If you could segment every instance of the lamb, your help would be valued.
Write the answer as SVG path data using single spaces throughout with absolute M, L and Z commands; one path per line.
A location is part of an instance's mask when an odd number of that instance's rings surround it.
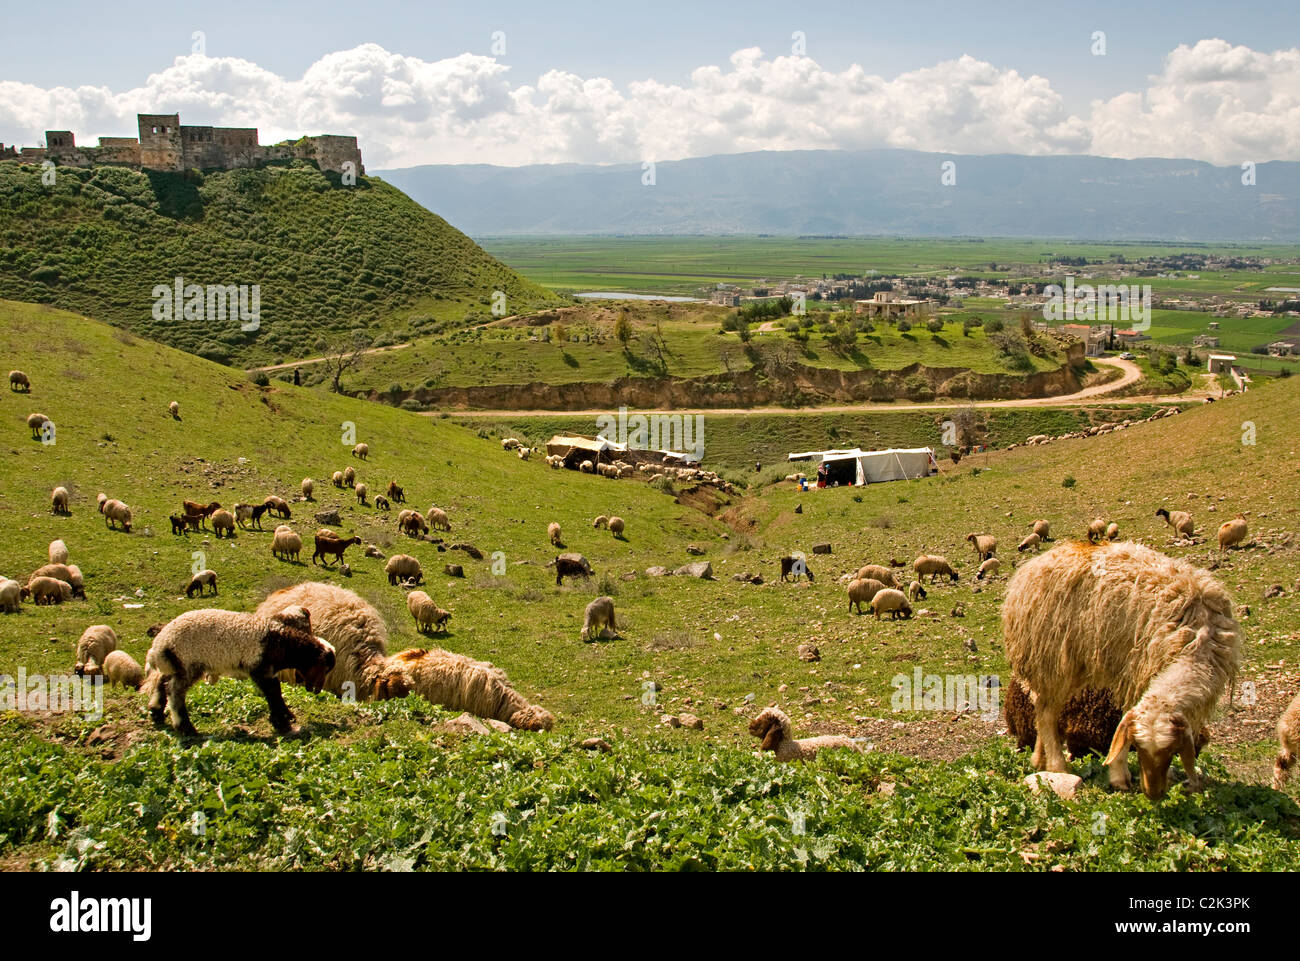
M 9 372 L 9 384 L 11 391 L 17 391 L 30 393 L 31 387 L 30 379 L 23 371 L 14 369 Z
M 427 519 L 428 523 L 432 529 L 439 530 L 450 531 L 451 529 L 447 513 L 443 510 L 435 506 L 431 506 L 428 512 Z
M 362 540 L 358 535 L 345 539 L 327 530 L 320 530 L 315 536 L 315 550 L 312 557 L 313 564 L 319 559 L 324 565 L 328 567 L 327 555 L 334 555 L 339 563 L 343 562 L 345 550 L 350 546 L 362 544 Z
M 863 565 L 854 575 L 854 579 L 875 579 L 887 587 L 901 589 L 902 584 L 890 568 L 879 565 Z
M 75 673 L 79 676 L 100 674 L 109 653 L 118 649 L 118 637 L 110 625 L 98 624 L 86 628 L 79 639 L 76 650 Z
M 354 491 L 359 504 L 363 505 L 367 505 L 368 486 L 364 483 L 357 483 L 355 486 Z
M 1238 514 L 1235 518 L 1222 524 L 1218 531 L 1218 541 L 1220 549 L 1225 551 L 1241 542 L 1246 538 L 1248 531 L 1247 524 L 1243 515 Z
M 367 443 L 357 443 L 352 450 L 352 456 L 356 457 L 362 460 L 368 459 L 368 455 L 369 449 Z
M 580 639 L 585 642 L 608 636 L 617 636 L 617 627 L 615 621 L 614 601 L 610 596 L 601 596 L 590 602 L 585 608 L 583 626 L 580 633 Z
M 796 582 L 800 575 L 805 575 L 810 583 L 815 581 L 814 575 L 808 567 L 805 559 L 801 556 L 785 556 L 780 559 L 780 579 L 783 583 L 792 577 Z
M 761 738 L 760 751 L 774 751 L 777 761 L 783 762 L 811 760 L 820 750 L 842 748 L 861 752 L 860 748 L 851 738 L 835 735 L 827 735 L 796 740 L 791 738 L 791 723 L 787 715 L 777 707 L 767 707 L 751 721 L 748 728 L 751 735 Z
M 130 508 L 121 501 L 114 499 L 109 499 L 100 504 L 100 512 L 104 515 L 107 528 L 116 529 L 119 524 L 126 533 L 130 533 L 132 514 Z
M 306 501 L 313 501 L 314 483 L 313 479 L 308 477 L 303 479 L 301 483 L 301 489 L 303 496 Z
M 273 593 L 260 604 L 254 614 L 266 619 L 294 607 L 310 610 L 313 630 L 336 647 L 336 665 L 324 676 L 322 689 L 338 697 L 348 696 L 358 700 L 371 698 L 378 677 L 387 665 L 387 629 L 377 610 L 352 591 L 325 583 L 307 581 Z M 281 674 L 281 680 L 288 683 L 302 683 L 295 670 Z
M 907 595 L 910 601 L 914 602 L 919 599 L 925 599 L 927 594 L 920 582 L 914 579 L 910 584 L 907 590 Z
M 1051 540 L 1050 533 L 1050 523 L 1046 520 L 1041 519 L 1035 521 L 1032 526 L 1032 532 L 1038 535 L 1042 542 L 1046 542 Z
M 263 506 L 275 514 L 284 519 L 290 519 L 291 515 L 290 509 L 288 503 L 283 499 L 275 495 L 269 495 L 264 499 Z
M 226 532 L 228 537 L 233 538 L 235 534 L 235 517 L 231 512 L 224 509 L 219 509 L 211 514 L 212 528 L 215 537 L 219 539 L 222 535 L 222 531 Z
M 398 528 L 410 536 L 416 536 L 429 531 L 429 527 L 423 516 L 417 510 L 405 509 L 398 515 Z
M 614 538 L 622 539 L 625 527 L 625 522 L 621 517 L 615 516 L 611 516 L 608 521 L 608 527 Z
M 995 554 L 997 542 L 995 536 L 970 533 L 965 540 L 971 543 L 978 559 L 982 562 Z
M 1000 568 L 1000 561 L 995 557 L 990 557 L 981 564 L 976 575 L 976 579 L 980 580 L 996 575 Z
M 68 491 L 65 487 L 59 486 L 53 489 L 51 497 L 52 509 L 52 513 L 66 515 L 70 513 L 69 509 L 70 495 Z
M 952 582 L 958 581 L 958 575 L 944 557 L 936 555 L 921 555 L 913 563 L 913 569 L 919 579 L 929 576 L 932 584 L 941 576 L 948 576 Z
M 174 514 L 169 516 L 169 521 L 173 535 L 181 535 L 186 533 L 187 529 L 198 531 L 200 523 L 202 519 L 199 515 L 187 515 L 179 516 Z
M 41 413 L 31 413 L 27 419 L 27 424 L 32 433 L 33 439 L 40 439 L 43 430 L 46 424 L 52 423 L 49 417 Z
M 1189 537 L 1193 535 L 1194 528 L 1192 516 L 1188 512 L 1178 511 L 1171 512 L 1164 508 L 1156 510 L 1156 517 L 1163 517 L 1168 525 L 1174 529 L 1178 534 L 1184 537 Z
M 424 633 L 430 628 L 435 630 L 446 629 L 447 623 L 451 617 L 451 613 L 440 608 L 429 596 L 426 592 L 417 590 L 410 592 L 407 596 L 408 609 L 413 616 L 419 632 Z
M 405 503 L 404 489 L 396 484 L 395 480 L 391 480 L 386 491 L 387 496 L 393 503 Z
M 334 471 L 332 478 L 333 483 L 336 488 L 343 488 L 343 472 L 339 471 Z
M 390 585 L 396 585 L 400 582 L 408 582 L 417 586 L 423 582 L 423 576 L 422 569 L 419 561 L 411 555 L 397 554 L 389 558 L 385 566 L 385 570 Z
M 1196 735 L 1205 727 L 1222 692 L 1236 675 L 1240 657 L 1240 632 L 1227 591 L 1207 572 L 1131 542 L 1104 543 L 1076 542 L 1060 546 L 1028 562 L 1012 577 L 1002 611 L 1006 653 L 1013 674 L 1022 679 L 1034 695 L 1038 736 L 1033 759 L 1036 769 L 1063 773 L 1066 769 L 1057 731 L 1061 712 L 1072 696 L 1084 687 L 1109 689 L 1124 714 L 1115 732 L 1107 760 L 1112 786 L 1126 789 L 1131 783 L 1126 757 L 1130 743 L 1138 746 L 1143 791 L 1153 800 L 1164 796 L 1172 755 L 1180 753 L 1191 790 L 1199 789 L 1202 780 L 1195 768 Z
M 552 562 L 548 563 L 547 567 L 554 567 L 556 571 L 556 586 L 562 585 L 563 576 L 581 576 L 587 579 L 595 575 L 589 562 L 583 555 L 571 552 L 558 555 Z
M 275 530 L 271 549 L 274 556 L 282 560 L 289 560 L 298 561 L 302 545 L 301 536 L 287 527 L 280 527 Z
M 344 469 L 342 481 L 343 487 L 348 488 L 352 488 L 355 483 L 355 471 L 353 467 L 349 466 Z
M 1112 541 L 1117 540 L 1119 536 L 1119 528 L 1117 523 L 1112 522 L 1106 527 L 1105 536 L 1107 540 Z
M 49 543 L 48 550 L 48 556 L 50 564 L 66 564 L 68 559 L 68 550 L 65 542 L 61 539 L 57 539 Z
M 849 609 L 851 613 L 856 605 L 859 616 L 863 613 L 862 604 L 870 606 L 872 600 L 879 592 L 886 589 L 886 585 L 875 579 L 853 579 L 848 586 Z
M 376 494 L 374 500 L 374 505 L 376 509 L 387 512 L 391 510 L 391 506 L 387 497 L 382 494 Z
M 179 405 L 177 401 L 173 400 L 168 404 L 168 410 L 173 419 L 179 420 Z
M 1016 550 L 1021 553 L 1032 549 L 1036 551 L 1041 546 L 1042 540 L 1041 536 L 1036 532 L 1032 532 L 1024 538 Z
M 607 516 L 603 515 L 599 515 L 594 519 L 593 526 L 596 529 L 607 528 L 609 520 Z
M 49 604 L 60 604 L 72 599 L 72 586 L 66 582 L 52 577 L 42 576 L 31 579 L 26 586 L 20 589 L 20 598 L 30 597 L 36 605 Z
M 875 618 L 879 621 L 881 613 L 888 613 L 894 621 L 901 615 L 905 618 L 912 618 L 912 608 L 905 594 L 897 589 L 885 588 L 875 594 L 871 601 L 871 605 Z
M 107 655 L 103 664 L 103 674 L 108 684 L 117 684 L 139 691 L 143 684 L 145 676 L 144 669 L 127 652 L 120 650 L 114 650 Z
M 18 582 L 11 579 L 0 577 L 0 610 L 4 613 L 19 613 L 21 609 L 22 586 Z
M 32 579 L 40 577 L 50 577 L 67 582 L 71 588 L 74 596 L 80 598 L 85 598 L 83 576 L 78 566 L 61 563 L 51 563 L 41 567 L 34 571 L 29 579 L 29 584 Z
M 205 519 L 210 516 L 222 506 L 215 501 L 205 505 L 201 503 L 185 500 L 183 503 L 183 513 L 187 515 L 198 515 Z M 206 530 L 206 523 L 202 525 Z
M 1087 533 L 1087 537 L 1090 542 L 1094 542 L 1099 541 L 1104 536 L 1106 525 L 1104 518 L 1100 517 L 1096 517 L 1088 526 Z
M 272 617 L 212 609 L 185 612 L 167 624 L 154 640 L 145 663 L 160 672 L 149 698 L 149 709 L 154 722 L 161 725 L 169 700 L 172 722 L 182 735 L 197 735 L 186 706 L 186 690 L 204 675 L 251 678 L 269 704 L 272 725 L 281 735 L 294 731 L 294 716 L 283 700 L 278 672 L 289 669 L 302 674 L 310 690 L 320 691 L 326 676 L 336 665 L 336 653 L 332 645 L 311 633 L 309 612 L 300 607 L 287 609 Z
M 205 587 L 211 587 L 211 592 L 214 597 L 217 593 L 217 576 L 214 570 L 205 569 L 193 575 L 186 589 L 186 597 L 191 599 L 196 592 L 203 597 Z
M 555 522 L 551 522 L 548 526 L 548 540 L 554 546 L 563 547 L 561 540 L 561 528 L 559 524 Z
M 1275 762 L 1272 786 L 1275 790 L 1282 790 L 1290 776 L 1290 769 L 1294 765 L 1297 753 L 1300 749 L 1300 695 L 1298 693 L 1278 720 L 1277 731 L 1280 748 Z

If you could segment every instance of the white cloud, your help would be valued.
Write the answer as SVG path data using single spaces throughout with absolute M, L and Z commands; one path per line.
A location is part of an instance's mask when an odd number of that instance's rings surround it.
M 183 56 L 133 90 L 114 92 L 102 87 L 48 88 L 0 81 L 0 140 L 36 144 L 46 129 L 73 129 L 87 145 L 100 135 L 130 135 L 138 112 L 180 112 L 185 122 L 258 127 L 263 143 L 310 133 L 356 133 L 371 168 L 433 163 L 633 162 L 756 150 L 900 147 L 943 152 L 1195 157 L 1219 163 L 1300 158 L 1300 49 L 1263 53 L 1215 39 L 1176 48 L 1146 88 L 1092 104 L 1089 117 L 1071 115 L 1049 81 L 965 56 L 885 79 L 856 65 L 834 72 L 805 57 L 765 57 L 757 47 L 738 50 L 725 65 L 700 66 L 683 85 L 644 80 L 620 88 L 607 79 L 551 70 L 530 83 L 493 58 L 468 54 L 432 62 L 389 52 L 373 43 L 327 54 L 297 79 L 283 78 L 244 59 Z

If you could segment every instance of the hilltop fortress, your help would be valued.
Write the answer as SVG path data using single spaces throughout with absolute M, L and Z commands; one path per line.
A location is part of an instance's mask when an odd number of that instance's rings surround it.
M 349 172 L 362 175 L 364 170 L 356 136 L 333 135 L 310 136 L 269 146 L 258 145 L 258 129 L 181 125 L 178 114 L 163 115 L 137 114 L 139 137 L 100 137 L 98 147 L 77 147 L 72 131 L 46 131 L 45 147 L 6 148 L 0 143 L 0 160 L 15 159 L 38 163 L 47 159 L 66 166 L 89 167 L 100 165 L 123 166 L 138 170 L 170 171 L 251 168 L 270 162 L 298 159 L 315 162 L 322 171 Z

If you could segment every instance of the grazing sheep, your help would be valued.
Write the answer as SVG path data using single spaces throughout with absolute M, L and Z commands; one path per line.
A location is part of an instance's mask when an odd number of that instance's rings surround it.
M 555 522 L 551 522 L 548 526 L 548 539 L 551 544 L 558 547 L 563 547 L 561 540 L 561 528 L 559 524 Z
M 374 500 L 374 508 L 387 512 L 391 510 L 391 506 L 386 496 L 382 494 L 376 494 Z
M 625 522 L 621 517 L 615 516 L 611 516 L 608 521 L 608 528 L 613 536 L 622 539 L 625 527 Z
M 1188 512 L 1176 511 L 1171 512 L 1164 508 L 1160 508 L 1155 513 L 1157 517 L 1163 517 L 1168 525 L 1174 529 L 1176 533 L 1184 537 L 1192 537 L 1194 530 L 1193 518 Z
M 919 580 L 929 575 L 932 584 L 941 576 L 948 576 L 951 582 L 956 582 L 959 576 L 944 557 L 936 555 L 922 555 L 913 562 L 913 569 Z
M 529 460 L 533 449 L 521 446 L 517 451 L 517 456 L 522 460 Z
M 301 483 L 301 489 L 303 496 L 306 501 L 313 501 L 314 483 L 313 478 L 304 478 Z
M 11 370 L 9 373 L 9 384 L 11 391 L 30 392 L 31 386 L 29 377 L 22 370 Z
M 1087 539 L 1092 542 L 1098 541 L 1104 537 L 1106 526 L 1105 518 L 1097 517 L 1088 525 L 1087 534 Z
M 610 596 L 603 596 L 595 599 L 588 604 L 585 609 L 583 626 L 580 633 L 580 639 L 585 642 L 608 636 L 617 636 L 617 627 L 615 621 L 614 601 Z
M 174 514 L 169 516 L 169 521 L 171 525 L 172 535 L 180 535 L 186 532 L 188 517 L 182 517 Z M 198 518 L 194 518 L 194 529 L 197 530 Z
M 593 528 L 597 529 L 606 528 L 608 527 L 609 518 L 604 515 L 599 515 L 594 519 Z
M 580 465 L 579 468 L 581 472 L 592 474 L 595 473 L 595 467 L 592 461 L 588 460 L 583 460 Z
M 210 516 L 222 507 L 219 503 L 214 501 L 207 504 L 185 500 L 183 503 L 183 513 L 186 515 L 197 515 L 206 520 Z M 206 523 L 202 525 L 206 530 Z
M 768 707 L 751 721 L 748 728 L 751 735 L 761 738 L 760 751 L 774 751 L 777 761 L 783 762 L 811 760 L 820 750 L 842 748 L 857 751 L 862 750 L 852 739 L 843 736 L 829 735 L 800 739 L 791 739 L 791 723 L 787 715 L 777 707 Z
M 1221 550 L 1226 550 L 1240 543 L 1246 538 L 1248 531 L 1247 524 L 1243 515 L 1238 514 L 1235 518 L 1222 524 L 1218 531 L 1218 542 Z
M 314 631 L 333 645 L 336 651 L 336 665 L 324 676 L 322 688 L 336 696 L 364 700 L 372 697 L 376 680 L 387 664 L 387 629 L 377 610 L 352 591 L 326 583 L 307 581 L 273 593 L 260 604 L 254 614 L 267 619 L 287 609 L 298 608 L 309 610 Z M 302 683 L 296 672 L 290 671 L 281 675 L 281 680 L 288 683 Z
M 293 730 L 294 716 L 283 700 L 278 672 L 289 669 L 302 674 L 309 689 L 319 691 L 329 671 L 336 666 L 336 652 L 330 643 L 312 634 L 309 613 L 301 608 L 291 608 L 271 617 L 213 609 L 189 611 L 169 622 L 154 640 L 145 663 L 160 673 L 149 699 L 149 709 L 155 723 L 160 724 L 169 702 L 172 721 L 181 734 L 196 735 L 186 704 L 186 690 L 205 675 L 252 679 L 269 704 L 273 728 L 282 735 Z
M 30 597 L 36 605 L 49 604 L 60 604 L 72 599 L 72 586 L 66 582 L 52 577 L 42 576 L 31 579 L 26 586 L 20 589 L 20 597 L 25 598 Z
M 27 419 L 27 424 L 32 433 L 33 439 L 40 439 L 42 430 L 47 423 L 52 423 L 49 417 L 41 413 L 31 413 Z
M 859 568 L 853 579 L 873 579 L 881 582 L 884 586 L 898 589 L 902 589 L 902 583 L 890 568 L 879 565 L 870 564 Z
M 83 576 L 78 566 L 61 563 L 49 563 L 39 568 L 32 573 L 29 580 L 40 577 L 50 577 L 67 582 L 73 591 L 73 596 L 80 598 L 85 598 Z
M 186 589 L 186 597 L 191 599 L 196 592 L 203 597 L 205 587 L 211 587 L 212 596 L 217 596 L 217 576 L 214 570 L 206 569 L 194 574 Z
M 561 585 L 564 576 L 580 576 L 588 579 L 595 575 L 589 562 L 583 555 L 569 552 L 558 555 L 552 562 L 548 563 L 547 567 L 554 567 L 556 571 L 556 582 L 557 586 Z
M 288 503 L 283 499 L 275 495 L 269 495 L 264 499 L 263 506 L 282 519 L 290 519 L 291 515 L 290 509 Z
M 1084 687 L 1109 689 L 1125 715 L 1115 731 L 1107 761 L 1112 786 L 1125 789 L 1131 784 L 1126 755 L 1131 743 L 1138 746 L 1143 790 L 1153 800 L 1164 795 L 1173 754 L 1180 753 L 1191 790 L 1200 788 L 1201 779 L 1195 768 L 1196 735 L 1205 727 L 1222 692 L 1236 675 L 1240 656 L 1240 634 L 1229 595 L 1208 572 L 1131 542 L 1099 543 L 1077 542 L 1060 546 L 1026 563 L 1011 579 L 1002 611 L 1006 653 L 1012 670 L 1034 694 L 1038 738 L 1033 760 L 1036 769 L 1063 773 L 1066 768 L 1057 731 L 1061 712 L 1072 696 Z
M 368 459 L 368 453 L 369 451 L 367 443 L 357 443 L 351 452 L 354 457 L 364 460 Z
M 512 437 L 502 439 L 502 446 L 503 450 L 510 450 L 518 448 L 521 442 L 517 439 Z
M 349 466 L 344 469 L 342 481 L 343 487 L 348 488 L 352 488 L 355 484 L 356 473 L 353 467 Z
M 385 670 L 376 682 L 374 695 L 376 699 L 403 697 L 411 693 L 419 694 L 432 703 L 453 711 L 462 710 L 484 717 L 499 720 L 519 729 L 539 731 L 550 730 L 554 723 L 553 715 L 541 707 L 531 704 L 512 688 L 505 672 L 491 664 L 439 649 L 411 649 L 389 658 Z
M 280 527 L 274 532 L 271 550 L 274 556 L 282 560 L 290 560 L 297 561 L 302 547 L 302 541 L 300 535 L 286 527 Z
M 343 488 L 343 471 L 335 471 L 332 476 L 332 482 L 336 488 Z
M 362 538 L 355 536 L 345 539 L 327 530 L 320 530 L 315 536 L 315 550 L 312 557 L 313 565 L 319 558 L 323 565 L 328 566 L 327 555 L 334 555 L 339 563 L 343 563 L 345 550 L 350 546 L 362 544 Z
M 97 509 L 101 514 L 103 510 L 103 505 L 108 501 L 107 495 L 100 491 L 97 495 Z
M 364 483 L 357 483 L 355 486 L 354 491 L 359 504 L 367 507 L 368 486 Z
M 4 613 L 19 613 L 21 609 L 22 586 L 16 581 L 6 578 L 0 578 L 0 610 Z
M 1023 553 L 1024 551 L 1032 549 L 1036 551 L 1041 546 L 1042 540 L 1041 536 L 1036 531 L 1026 536 L 1018 546 L 1017 551 Z
M 398 528 L 410 536 L 416 536 L 429 531 L 429 526 L 424 517 L 417 510 L 405 509 L 398 514 Z
M 138 691 L 142 687 L 145 675 L 144 670 L 127 652 L 120 650 L 114 650 L 107 655 L 103 663 L 103 674 L 108 684 L 118 684 Z
M 220 539 L 224 530 L 229 538 L 234 538 L 236 525 L 234 516 L 229 510 L 219 509 L 211 514 L 212 528 L 215 537 Z
M 983 535 L 972 533 L 967 536 L 966 540 L 971 543 L 974 550 L 977 555 L 978 560 L 983 561 L 994 555 L 996 551 L 996 546 L 997 542 L 995 537 L 991 535 Z
M 995 557 L 990 557 L 981 564 L 976 575 L 976 579 L 981 580 L 996 575 L 1000 568 L 1000 561 Z
M 397 554 L 389 558 L 385 566 L 385 570 L 390 585 L 396 585 L 400 582 L 409 582 L 417 586 L 423 582 L 422 568 L 419 561 L 411 555 Z
M 1041 519 L 1035 521 L 1032 526 L 1032 533 L 1037 534 L 1041 541 L 1046 542 L 1051 540 L 1050 533 L 1050 523 L 1046 520 Z
M 174 400 L 169 403 L 168 408 L 170 415 L 175 419 L 179 419 L 179 405 L 177 401 Z
M 70 495 L 68 491 L 65 487 L 60 486 L 54 488 L 51 495 L 52 513 L 65 515 L 70 513 L 69 509 Z
M 1110 541 L 1118 540 L 1119 534 L 1119 528 L 1117 523 L 1113 522 L 1107 525 L 1105 533 L 1105 538 Z
M 856 605 L 858 615 L 863 614 L 862 605 L 866 603 L 869 607 L 872 600 L 879 592 L 886 589 L 886 585 L 875 579 L 853 579 L 848 586 L 849 611 L 852 612 Z
M 1275 790 L 1282 790 L 1290 775 L 1290 769 L 1294 765 L 1297 753 L 1300 749 L 1300 693 L 1291 702 L 1278 721 L 1277 732 L 1280 748 L 1275 762 L 1272 786 Z
M 910 584 L 906 592 L 910 601 L 914 602 L 927 597 L 927 593 L 919 581 L 913 580 Z
M 87 627 L 78 640 L 74 670 L 77 676 L 100 674 L 109 653 L 118 649 L 118 638 L 113 628 L 109 625 L 100 624 Z
M 897 619 L 900 615 L 906 618 L 912 617 L 912 608 L 905 594 L 897 589 L 885 588 L 875 594 L 871 601 L 871 605 L 875 618 L 879 621 L 881 613 L 888 613 L 892 619 Z
M 65 542 L 61 539 L 57 539 L 49 543 L 48 550 L 48 556 L 50 564 L 66 564 L 68 559 L 68 550 Z
M 131 508 L 120 501 L 104 501 L 99 507 L 99 512 L 104 515 L 104 526 L 116 530 L 118 524 L 122 524 L 122 529 L 127 533 L 131 533 Z
M 439 530 L 450 531 L 451 529 L 447 513 L 443 510 L 435 506 L 431 506 L 427 516 L 427 520 L 430 527 L 435 530 Z
M 405 503 L 404 489 L 396 484 L 395 480 L 391 480 L 386 491 L 387 496 L 393 503 Z
M 410 592 L 407 596 L 408 609 L 413 616 L 419 632 L 425 633 L 427 629 L 446 629 L 451 613 L 440 608 L 429 596 L 426 592 L 417 590 Z
M 815 581 L 814 576 L 803 557 L 785 556 L 779 559 L 780 567 L 780 581 L 784 582 L 791 578 L 796 581 L 800 575 L 805 575 L 810 583 Z

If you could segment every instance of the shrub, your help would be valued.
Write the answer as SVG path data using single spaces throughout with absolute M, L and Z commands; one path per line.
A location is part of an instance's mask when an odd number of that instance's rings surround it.
M 1076 480 L 1073 475 L 1067 475 L 1062 482 L 1062 487 L 1068 489 L 1076 487 Z
M 266 371 L 259 370 L 252 373 L 249 378 L 252 383 L 259 387 L 268 387 L 270 382 Z

